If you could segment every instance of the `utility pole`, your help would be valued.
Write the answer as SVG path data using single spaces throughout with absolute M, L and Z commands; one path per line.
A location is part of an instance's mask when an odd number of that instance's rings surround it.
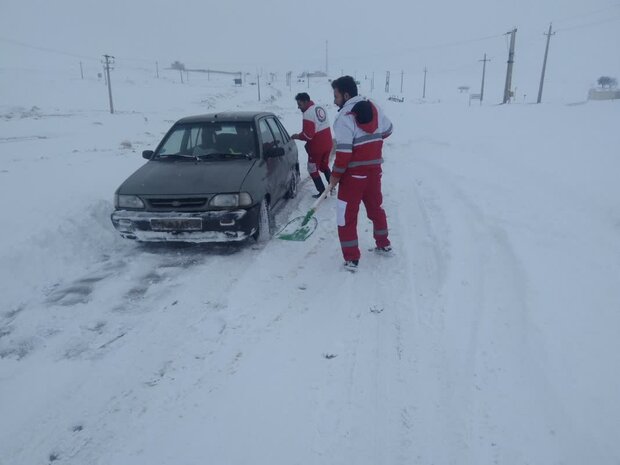
M 257 84 L 258 90 L 258 101 L 261 101 L 260 88 L 260 76 L 257 72 L 257 80 L 258 86 Z
M 105 62 L 104 63 L 104 68 L 106 73 L 109 97 L 110 113 L 113 114 L 114 112 L 111 86 L 110 75 L 109 70 L 110 72 L 110 67 L 114 62 L 114 57 L 109 55 L 104 55 Z
M 545 34 L 547 37 L 546 45 L 541 76 L 538 95 L 537 102 L 540 105 L 542 98 L 543 87 L 546 69 L 547 60 L 549 48 L 550 40 L 551 36 L 556 34 L 553 32 L 552 34 L 552 23 L 550 23 L 548 33 Z
M 82 62 L 80 60 L 80 67 L 81 77 L 82 81 L 84 79 L 83 70 Z
M 400 90 L 401 95 L 403 92 L 403 86 L 404 72 L 405 71 L 401 70 L 401 75 Z
M 181 83 L 185 82 L 183 80 L 183 70 L 181 69 L 179 69 L 181 82 Z
M 511 97 L 512 74 L 514 61 L 514 57 L 515 41 L 517 29 L 516 28 L 506 34 L 506 35 L 511 34 L 510 44 L 509 55 L 507 63 L 507 71 L 505 85 L 503 102 L 504 104 L 509 102 Z
M 487 56 L 485 52 L 483 60 L 478 60 L 483 62 L 483 68 L 482 79 L 480 95 L 480 105 L 482 105 L 484 94 L 485 73 L 486 69 L 486 62 L 490 62 L 491 60 L 486 58 L 488 57 Z
M 426 91 L 426 87 L 427 73 L 427 69 L 425 66 L 424 71 L 424 75 L 423 92 L 423 97 L 421 98 L 425 99 Z
M 159 78 L 159 74 L 158 63 L 156 60 L 156 77 Z
M 387 70 L 386 75 L 385 92 L 388 93 L 389 93 L 390 79 L 390 71 L 388 71 Z
M 328 42 L 326 39 L 325 46 L 325 72 L 327 76 L 328 74 Z

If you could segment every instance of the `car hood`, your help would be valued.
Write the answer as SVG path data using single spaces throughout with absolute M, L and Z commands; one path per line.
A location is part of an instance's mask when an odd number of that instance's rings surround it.
M 243 181 L 257 160 L 238 159 L 240 160 L 208 161 L 150 161 L 135 172 L 119 187 L 118 193 L 126 195 L 194 195 L 227 192 L 239 192 Z

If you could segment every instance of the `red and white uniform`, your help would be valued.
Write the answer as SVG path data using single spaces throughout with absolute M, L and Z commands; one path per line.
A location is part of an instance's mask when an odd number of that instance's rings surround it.
M 359 260 L 360 256 L 357 233 L 357 219 L 360 201 L 364 203 L 368 217 L 373 223 L 373 234 L 377 247 L 385 247 L 390 245 L 386 215 L 382 207 L 381 172 L 383 140 L 391 135 L 392 124 L 379 107 L 372 102 L 358 96 L 348 100 L 341 109 L 334 123 L 334 130 L 336 141 L 336 156 L 331 176 L 340 177 L 338 195 L 338 231 L 344 260 Z M 360 123 L 354 111 L 354 106 L 362 101 L 369 116 L 366 122 Z
M 310 105 L 303 114 L 303 124 L 302 131 L 299 135 L 299 139 L 306 142 L 305 148 L 309 156 L 308 165 L 308 171 L 312 177 L 319 177 L 319 171 L 324 172 L 329 169 L 329 159 L 333 146 L 332 133 L 327 114 L 324 108 L 316 105 L 313 101 L 310 101 Z

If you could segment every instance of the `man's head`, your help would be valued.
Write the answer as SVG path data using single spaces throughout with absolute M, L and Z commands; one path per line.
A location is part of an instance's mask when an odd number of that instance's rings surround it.
M 209 125 L 207 125 L 203 127 L 201 137 L 201 145 L 203 148 L 212 147 L 214 146 L 215 136 L 214 128 Z
M 298 93 L 295 97 L 296 102 L 297 100 L 297 105 L 301 112 L 304 112 L 309 108 L 311 99 L 310 100 L 310 96 L 306 93 L 304 92 L 302 93 Z
M 347 75 L 338 78 L 331 83 L 333 89 L 334 97 L 334 103 L 341 109 L 347 100 L 358 95 L 358 91 L 357 86 L 353 77 Z
M 251 125 L 246 123 L 236 124 L 236 129 L 237 135 L 245 138 L 249 138 L 253 137 L 253 133 Z

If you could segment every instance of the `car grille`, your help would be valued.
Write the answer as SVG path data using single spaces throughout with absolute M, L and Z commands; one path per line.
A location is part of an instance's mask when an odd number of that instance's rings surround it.
M 207 198 L 176 198 L 172 199 L 162 198 L 152 198 L 147 200 L 149 205 L 152 209 L 166 211 L 182 211 L 184 210 L 188 211 L 197 210 L 203 208 L 207 205 Z

